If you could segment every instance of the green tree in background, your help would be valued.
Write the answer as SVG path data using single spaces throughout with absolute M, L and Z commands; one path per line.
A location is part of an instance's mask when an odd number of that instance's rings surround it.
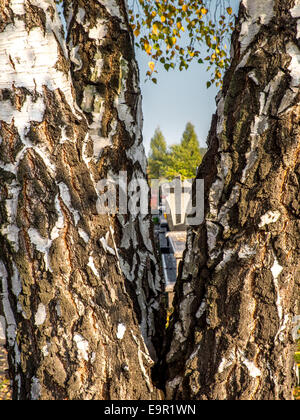
M 188 122 L 185 128 L 185 130 L 182 136 L 181 143 L 178 145 L 172 145 L 170 153 L 168 155 L 167 165 L 164 172 L 165 177 L 169 179 L 179 175 L 184 179 L 194 178 L 196 175 L 196 169 L 200 164 L 202 159 L 198 139 L 196 134 L 195 129 L 192 123 Z
M 148 175 L 150 179 L 158 179 L 164 175 L 167 158 L 167 144 L 162 132 L 158 126 L 155 131 L 154 135 L 151 140 L 150 147 L 151 151 L 148 160 Z

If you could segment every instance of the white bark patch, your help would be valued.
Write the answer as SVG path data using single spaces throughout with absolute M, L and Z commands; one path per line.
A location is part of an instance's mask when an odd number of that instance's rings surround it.
M 96 40 L 98 44 L 102 43 L 107 34 L 106 21 L 101 19 L 99 19 L 94 27 L 90 28 L 88 34 L 89 38 Z
M 45 108 L 44 100 L 39 96 L 34 102 L 31 96 L 26 96 L 26 99 L 19 111 L 12 105 L 10 101 L 2 101 L 0 109 L 0 120 L 4 121 L 9 124 L 14 120 L 14 124 L 18 131 L 20 138 L 24 145 L 31 145 L 26 141 L 25 137 L 32 121 L 41 122 L 43 119 Z
M 273 99 L 274 94 L 278 89 L 282 80 L 285 76 L 285 74 L 283 71 L 279 70 L 275 77 L 271 80 L 264 90 L 264 91 L 261 95 L 260 99 L 261 103 L 260 114 L 264 115 L 268 115 L 268 112 Z M 266 102 L 265 98 L 267 98 Z M 263 102 L 265 102 L 264 104 L 263 106 Z
M 251 51 L 249 51 L 246 53 L 245 54 L 240 62 L 236 68 L 236 72 L 239 68 L 241 68 L 245 67 L 247 63 L 249 58 L 251 55 Z
M 79 357 L 87 361 L 89 360 L 88 349 L 89 351 L 89 345 L 88 341 L 84 339 L 81 335 L 77 333 L 77 334 L 74 335 L 73 339 L 75 342 L 76 343 Z
M 40 303 L 38 306 L 37 313 L 36 311 L 35 318 L 35 325 L 38 326 L 42 325 L 45 321 L 47 316 L 46 308 L 44 304 Z
M 7 25 L 5 29 L 5 36 L 2 37 L 0 44 L 0 89 L 11 88 L 13 83 L 16 87 L 24 87 L 31 91 L 35 91 L 41 94 L 43 93 L 43 86 L 47 86 L 51 90 L 60 89 L 65 97 L 74 114 L 76 114 L 70 80 L 70 74 L 66 74 L 56 69 L 56 64 L 59 58 L 59 55 L 57 42 L 59 42 L 66 55 L 65 43 L 60 33 L 61 23 L 55 10 L 55 15 L 52 21 L 50 17 L 50 13 L 46 12 L 47 19 L 46 26 L 46 34 L 44 34 L 42 28 L 36 27 L 32 28 L 28 34 L 24 21 L 15 15 L 14 24 Z M 14 6 L 22 13 L 24 13 L 22 2 L 13 2 Z M 45 1 L 39 1 L 37 5 L 47 10 L 49 3 Z
M 241 54 L 245 51 L 260 30 L 261 25 L 267 25 L 271 20 L 274 16 L 274 0 L 243 0 L 243 5 L 246 7 L 248 16 L 246 20 L 242 23 L 239 41 L 240 41 L 241 45 Z
M 291 62 L 289 68 L 288 68 L 290 72 L 292 79 L 291 86 L 294 87 L 299 87 L 300 81 L 300 51 L 298 47 L 293 43 L 289 42 L 287 45 L 287 52 L 291 57 Z
M 78 9 L 78 14 L 77 12 L 76 19 L 77 23 L 82 24 L 84 23 L 84 18 L 86 13 L 84 9 L 80 7 Z
M 277 258 L 274 255 L 274 262 L 272 267 L 271 268 L 271 272 L 272 272 L 275 290 L 277 294 L 277 299 L 276 304 L 278 312 L 278 314 L 280 322 L 282 321 L 283 313 L 283 309 L 281 301 L 280 291 L 278 281 L 278 279 L 283 269 L 283 268 L 278 262 Z
M 118 4 L 116 0 L 99 0 L 99 1 L 107 10 L 111 15 L 117 17 L 124 25 L 124 19 L 122 15 Z M 128 29 L 123 25 L 121 25 L 121 28 Z
M 300 316 L 298 315 L 293 318 L 292 325 L 293 325 L 292 334 L 293 340 L 295 341 L 299 339 L 300 339 Z
M 240 360 L 241 363 L 245 365 L 248 370 L 249 374 L 252 378 L 256 378 L 261 376 L 262 374 L 259 368 L 255 365 L 254 361 L 251 361 L 246 358 L 243 351 L 239 349 L 238 350 L 234 349 L 230 352 L 230 353 L 228 357 L 223 357 L 221 362 L 218 368 L 218 373 L 221 374 L 233 364 L 238 362 Z
M 138 143 L 139 142 L 135 142 L 131 147 L 130 149 L 126 150 L 126 154 L 129 159 L 134 163 L 139 162 L 144 174 L 146 173 L 147 163 L 144 147 L 142 142 Z
M 96 277 L 99 279 L 100 277 L 99 273 L 96 267 L 95 268 L 94 260 L 92 256 L 89 256 L 89 260 L 87 266 L 89 266 Z
M 128 105 L 126 99 L 127 79 L 129 68 L 129 62 L 121 56 L 120 59 L 120 86 L 119 93 L 115 98 L 114 105 L 118 113 L 119 119 L 124 122 L 127 131 L 135 140 L 131 148 L 126 151 L 126 156 L 134 162 L 132 163 L 139 162 L 145 175 L 146 172 L 147 162 L 143 144 L 142 141 L 142 124 L 143 126 L 141 97 L 139 93 L 139 87 L 136 80 L 133 88 L 137 95 L 138 101 L 135 111 Z M 133 59 L 130 64 L 134 68 L 136 67 L 136 63 Z
M 1 229 L 1 233 L 7 237 L 7 238 L 12 244 L 16 252 L 19 250 L 19 243 L 18 239 L 19 229 L 16 224 L 17 209 L 19 193 L 21 189 L 15 181 L 8 187 L 8 196 L 12 198 L 6 199 L 5 203 L 7 215 L 8 223 L 7 225 L 3 225 Z
M 60 231 L 64 226 L 64 218 L 63 214 L 61 210 L 59 199 L 59 195 L 57 194 L 55 198 L 55 207 L 58 217 L 58 218 L 50 234 L 50 237 L 52 241 L 58 238 L 60 233 Z
M 278 221 L 281 215 L 282 214 L 278 211 L 271 211 L 271 210 L 269 211 L 261 217 L 261 220 L 258 226 L 261 228 L 266 225 L 274 223 Z
M 236 250 L 234 249 L 225 249 L 223 253 L 223 260 L 216 266 L 215 271 L 216 272 L 220 272 L 232 258 L 235 253 L 236 255 Z
M 218 368 L 218 373 L 222 373 L 233 364 L 236 359 L 235 351 L 233 350 L 232 350 L 229 355 L 228 357 L 223 357 L 221 362 Z
M 259 82 L 257 78 L 256 73 L 253 71 L 249 73 L 248 76 L 253 80 L 255 84 L 259 86 Z
M 113 255 L 116 255 L 115 250 L 108 246 L 108 240 L 110 232 L 108 231 L 105 236 L 100 238 L 100 243 L 102 244 L 104 251 L 109 253 Z
M 198 309 L 196 313 L 196 318 L 198 319 L 202 318 L 201 317 L 204 313 L 207 307 L 207 306 L 205 298 L 201 303 L 199 308 Z
M 15 263 L 13 261 L 13 267 L 12 286 L 12 290 L 15 296 L 18 297 L 22 290 L 22 286 L 20 277 L 19 272 Z
M 18 252 L 19 248 L 18 242 L 19 236 L 19 228 L 15 225 L 11 224 L 1 229 L 1 233 L 7 237 L 8 241 L 12 243 L 15 251 Z
M 5 334 L 6 324 L 4 316 L 0 316 L 0 338 L 1 340 L 5 340 L 6 339 Z
M 92 122 L 89 126 L 89 134 L 93 143 L 93 154 L 92 158 L 97 162 L 102 152 L 105 147 L 111 147 L 113 144 L 113 137 L 115 136 L 117 127 L 117 121 L 113 120 L 110 124 L 110 130 L 107 137 L 102 137 L 100 132 L 100 128 L 102 123 L 102 119 L 104 114 L 104 100 L 96 91 L 95 86 L 87 86 L 84 90 L 83 95 L 83 99 L 81 104 L 81 108 L 92 116 Z M 95 70 L 97 73 L 94 77 L 96 81 L 99 77 L 103 63 L 103 59 L 98 59 L 96 67 L 93 71 L 94 74 Z
M 293 18 L 299 18 L 300 16 L 300 4 L 299 0 L 296 0 L 295 5 L 290 11 L 291 14 Z
M 254 378 L 260 377 L 262 374 L 259 368 L 255 365 L 253 361 L 249 361 L 248 359 L 243 356 L 242 351 L 241 354 L 241 361 L 247 368 L 250 376 Z
M 223 131 L 224 121 L 224 112 L 225 100 L 223 96 L 222 95 L 218 102 L 217 111 L 218 118 L 217 127 L 217 133 L 218 137 Z
M 114 104 L 118 112 L 119 118 L 121 120 L 125 123 L 126 129 L 132 136 L 134 133 L 135 122 L 131 112 L 131 110 L 127 103 L 125 96 L 126 92 L 127 84 L 127 77 L 129 70 L 129 65 L 128 61 L 121 56 L 120 61 L 120 86 L 119 95 L 115 99 Z
M 110 224 L 110 226 L 109 227 L 111 236 L 113 243 L 115 254 L 117 258 L 117 265 L 119 273 L 119 274 L 123 274 L 122 273 L 120 265 L 120 259 L 117 246 L 116 245 L 114 234 L 114 230 L 111 225 L 111 221 L 109 216 Z
M 117 333 L 116 335 L 119 340 L 123 339 L 126 329 L 126 326 L 124 324 L 120 323 L 119 322 L 117 329 Z
M 51 346 L 50 343 L 47 343 L 46 345 L 42 347 L 42 353 L 44 357 L 47 357 L 49 355 L 49 351 Z
M 182 381 L 182 377 L 178 376 L 175 377 L 175 378 L 167 382 L 167 388 L 171 389 L 172 390 L 173 390 L 179 386 L 180 385 Z M 171 394 L 172 396 L 172 391 Z
M 41 392 L 41 387 L 38 378 L 34 377 L 33 376 L 31 383 L 31 399 L 34 400 L 39 400 Z
M 67 185 L 62 182 L 58 184 L 58 186 L 60 191 L 60 195 L 64 203 L 68 209 L 71 214 L 73 215 L 75 225 L 75 227 L 80 219 L 80 215 L 79 212 L 72 207 L 71 200 L 71 196 L 68 188 Z
M 78 54 L 79 48 L 79 46 L 75 46 L 77 47 L 73 47 L 70 52 L 70 59 L 76 66 L 76 68 L 74 68 L 74 71 L 78 71 L 81 70 L 83 64 L 80 55 Z
M 246 259 L 251 257 L 255 255 L 256 253 L 256 249 L 252 247 L 247 244 L 243 245 L 242 245 L 238 253 L 239 258 L 242 259 Z
M 12 10 L 14 14 L 16 14 L 21 15 L 25 13 L 24 2 L 24 0 L 11 0 L 9 6 Z
M 286 315 L 284 316 L 279 329 L 275 337 L 275 343 L 278 340 L 282 342 L 284 342 L 284 331 L 286 331 L 287 325 L 289 321 L 290 317 L 289 315 Z
M 78 228 L 78 232 L 79 236 L 83 239 L 85 243 L 88 243 L 90 239 L 89 235 L 81 228 Z
M 208 221 L 206 222 L 207 234 L 207 240 L 208 250 L 211 257 L 212 257 L 212 255 L 211 255 L 214 250 L 215 249 L 217 236 L 219 232 L 219 228 L 220 229 L 218 225 L 210 221 Z M 213 255 L 213 259 L 214 257 L 215 259 L 215 255 Z
M 141 350 L 141 346 L 140 342 L 131 330 L 131 334 L 134 340 L 138 347 L 138 357 L 140 368 L 141 370 L 150 392 L 153 392 L 153 388 L 151 382 L 144 365 L 143 358 L 143 356 L 148 363 L 148 364 L 153 365 L 153 361 L 149 355 L 150 354 L 146 353 L 147 350 L 144 344 L 145 351 Z
M 50 261 L 49 252 L 52 244 L 52 240 L 50 240 L 47 238 L 43 238 L 38 231 L 34 228 L 28 228 L 28 233 L 31 243 L 35 245 L 36 249 L 40 252 L 44 254 L 45 269 L 50 271 L 51 273 L 52 271 Z
M 240 193 L 240 187 L 236 184 L 233 188 L 228 201 L 223 205 L 219 211 L 218 217 L 218 221 L 223 225 L 224 229 L 224 233 L 228 233 L 226 232 L 231 229 L 230 228 L 229 213 L 233 206 L 239 201 Z M 214 254 L 215 252 L 219 250 L 215 250 Z
M 221 198 L 226 178 L 232 166 L 232 160 L 229 153 L 221 152 L 221 158 L 217 168 L 218 172 L 216 180 L 211 187 L 209 196 L 210 210 L 211 217 L 216 220 L 218 216 L 218 204 Z
M 149 252 L 153 253 L 153 247 L 152 242 L 149 236 L 150 226 L 150 220 L 148 219 L 143 219 L 141 216 L 139 219 L 139 223 L 140 233 L 142 237 L 144 245 L 145 245 Z
M 6 330 L 7 340 L 10 347 L 14 345 L 16 337 L 16 330 L 17 328 L 15 320 L 13 311 L 10 305 L 8 289 L 8 274 L 4 264 L 0 259 L 0 279 L 2 283 L 2 305 L 6 323 Z

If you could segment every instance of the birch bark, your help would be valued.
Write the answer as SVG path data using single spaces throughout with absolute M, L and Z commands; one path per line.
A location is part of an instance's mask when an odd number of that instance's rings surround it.
M 196 177 L 205 179 L 205 218 L 202 224 L 189 232 L 186 250 L 175 297 L 175 315 L 170 329 L 166 354 L 167 376 L 166 386 L 168 398 L 217 399 L 291 399 L 295 378 L 293 367 L 294 340 L 292 336 L 293 320 L 299 313 L 300 254 L 299 193 L 300 168 L 299 151 L 299 91 L 300 69 L 299 30 L 299 0 L 250 1 L 242 0 L 240 7 L 237 29 L 233 38 L 232 65 L 225 78 L 223 90 L 217 98 L 217 112 L 213 119 L 208 141 L 209 148 Z
M 0 248 L 1 308 L 6 320 L 6 333 L 14 399 L 150 399 L 159 397 L 151 383 L 150 370 L 153 362 L 144 343 L 130 297 L 127 292 L 116 246 L 118 233 L 115 221 L 97 211 L 98 194 L 96 172 L 92 162 L 94 141 L 89 118 L 76 104 L 75 95 L 79 93 L 73 88 L 68 54 L 60 20 L 57 14 L 54 1 L 44 0 L 11 0 L 0 3 L 0 164 Z
M 152 357 L 156 360 L 161 344 L 164 331 L 164 321 L 165 317 L 162 307 L 163 284 L 153 239 L 151 215 L 149 207 L 149 190 L 146 174 L 146 157 L 142 141 L 142 101 L 139 83 L 139 73 L 134 54 L 133 35 L 128 23 L 126 2 L 113 0 L 109 1 L 94 1 L 64 1 L 64 7 L 68 31 L 67 41 L 70 52 L 72 73 L 78 106 L 82 109 L 88 121 L 90 137 L 86 150 L 89 169 L 95 182 L 108 178 L 118 183 L 119 176 L 124 175 L 125 204 L 117 200 L 116 213 L 111 215 L 120 267 L 126 279 L 126 288 L 133 301 L 135 310 L 143 336 Z M 135 193 L 129 189 L 135 184 L 145 198 L 144 209 L 140 203 L 135 214 L 133 207 Z

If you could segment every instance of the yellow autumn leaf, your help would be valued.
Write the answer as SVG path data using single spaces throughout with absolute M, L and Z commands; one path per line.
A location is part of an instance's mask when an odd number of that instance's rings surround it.
M 154 17 L 156 16 L 156 11 L 152 11 L 151 15 Z
M 152 61 L 151 60 L 148 64 L 149 67 L 151 71 L 152 74 L 153 72 L 155 67 L 155 63 Z
M 156 35 L 158 35 L 158 26 L 155 24 L 153 24 L 152 28 L 152 32 Z
M 188 9 L 188 6 L 185 4 L 182 5 L 182 9 L 185 13 Z
M 140 33 L 140 30 L 138 29 L 137 28 L 134 32 L 135 37 L 138 37 Z
M 202 14 L 205 15 L 209 12 L 208 11 L 206 8 L 203 7 L 200 9 Z
M 231 7 L 227 7 L 227 9 L 226 9 L 228 14 L 231 15 L 232 13 L 232 8 Z
M 176 24 L 178 29 L 180 30 L 182 26 L 181 22 L 177 22 L 177 24 Z
M 150 54 L 152 48 L 150 44 L 149 43 L 145 43 L 144 46 L 144 48 L 147 54 Z
M 165 16 L 161 16 L 161 21 L 163 24 L 166 20 Z

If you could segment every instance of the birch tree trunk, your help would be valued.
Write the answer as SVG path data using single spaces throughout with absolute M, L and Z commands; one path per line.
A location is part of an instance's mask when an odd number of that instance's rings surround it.
M 134 308 L 122 270 L 126 265 L 126 259 L 117 245 L 129 227 L 117 224 L 117 219 L 100 213 L 97 208 L 99 197 L 98 181 L 111 170 L 115 172 L 124 164 L 116 158 L 126 147 L 130 160 L 144 159 L 139 136 L 127 135 L 125 129 L 112 109 L 112 102 L 117 93 L 110 91 L 112 85 L 106 84 L 107 96 L 103 96 L 106 124 L 102 123 L 96 111 L 90 114 L 84 106 L 78 107 L 75 98 L 81 106 L 80 87 L 72 85 L 68 54 L 60 21 L 53 0 L 4 0 L 0 6 L 0 151 L 0 247 L 1 309 L 5 316 L 10 369 L 13 383 L 13 399 L 148 399 L 160 397 L 151 384 L 150 369 L 153 363 L 141 335 Z M 101 126 L 106 132 L 104 142 L 110 138 L 115 145 L 115 159 L 109 158 L 107 170 L 100 168 L 106 164 L 97 158 L 102 145 L 98 143 L 97 131 Z M 158 312 L 159 278 L 157 270 L 152 268 L 151 296 L 141 306 L 150 303 Z M 142 250 L 143 264 L 156 264 L 150 236 L 145 245 L 138 240 Z M 87 21 L 92 42 L 100 37 L 104 28 Z M 132 58 L 132 46 L 125 26 L 122 30 L 124 48 Z M 120 56 L 112 54 L 108 59 L 115 68 L 114 77 L 120 70 Z M 119 25 L 119 19 L 112 17 L 101 7 L 109 25 Z M 145 316 L 151 318 L 154 310 L 145 310 L 138 322 L 146 324 Z M 145 331 L 151 345 L 154 328 Z M 125 85 L 130 84 L 129 77 L 135 77 L 134 70 L 129 70 Z M 140 275 L 140 281 L 148 282 L 150 276 Z M 136 113 L 131 113 L 132 125 L 136 124 Z M 106 7 L 117 10 L 111 1 Z M 143 274 L 146 269 L 139 260 Z M 143 232 L 142 222 L 136 223 Z M 94 106 L 98 97 L 96 92 L 94 99 Z M 150 227 L 147 220 L 145 231 Z M 77 56 L 74 50 L 73 62 Z M 113 129 L 119 134 L 114 136 Z M 139 100 L 138 91 L 135 98 Z
M 126 288 L 134 303 L 134 307 L 144 339 L 152 357 L 156 360 L 162 342 L 165 315 L 161 303 L 163 284 L 153 239 L 146 173 L 147 162 L 142 141 L 142 128 L 143 124 L 138 69 L 135 59 L 132 32 L 128 23 L 127 12 L 124 1 L 83 1 L 64 1 L 68 30 L 68 45 L 70 52 L 72 73 L 78 106 L 82 109 L 88 121 L 90 140 L 85 149 L 90 151 L 88 166 L 95 182 L 104 179 L 118 180 L 120 172 L 126 175 L 127 188 L 135 183 L 145 194 L 147 208 L 136 213 L 130 211 L 134 196 L 129 199 L 127 211 L 122 209 L 120 202 L 113 221 L 121 270 L 126 279 Z
M 298 0 L 243 0 L 240 7 L 237 30 L 233 38 L 233 63 L 225 78 L 223 90 L 217 99 L 218 107 L 208 139 L 209 148 L 196 177 L 205 179 L 205 218 L 203 223 L 189 232 L 180 278 L 176 288 L 175 314 L 169 333 L 166 359 L 167 371 L 167 398 L 210 399 L 268 399 L 291 399 L 295 378 L 293 371 L 293 354 L 295 343 L 292 336 L 293 320 L 299 313 L 300 254 L 299 193 L 300 171 L 299 92 L 300 72 L 299 29 L 300 7 Z

